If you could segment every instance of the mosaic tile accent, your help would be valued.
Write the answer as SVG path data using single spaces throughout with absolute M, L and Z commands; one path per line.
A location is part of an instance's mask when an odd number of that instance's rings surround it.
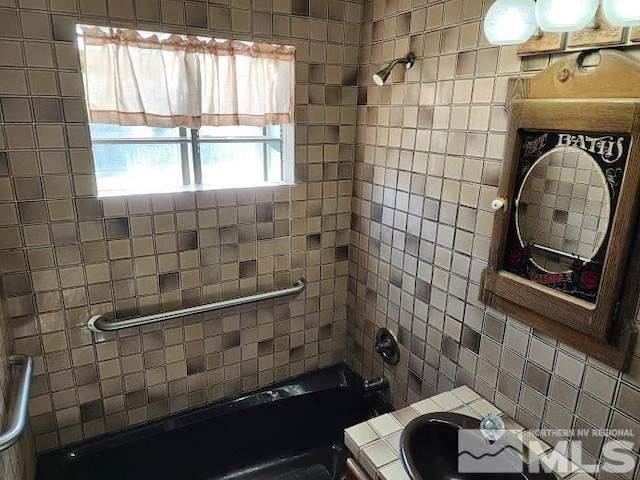
M 63 0 L 33 1 L 0 0 L 0 262 L 16 353 L 32 354 L 36 365 L 30 409 L 37 448 L 41 451 L 140 423 L 346 358 L 365 378 L 385 373 L 393 383 L 390 398 L 398 408 L 459 385 L 468 385 L 527 428 L 568 424 L 640 429 L 634 401 L 640 389 L 640 353 L 635 356 L 628 374 L 623 375 L 477 301 L 479 280 L 488 253 L 493 215 L 489 207 L 499 179 L 505 132 L 504 97 L 509 76 L 539 72 L 554 58 L 546 55 L 518 60 L 515 47 L 491 47 L 481 33 L 481 20 L 490 2 L 478 0 L 209 0 Z M 76 21 L 293 44 L 297 47 L 295 187 L 288 187 L 96 199 L 74 31 Z M 137 330 L 93 337 L 83 324 L 91 313 L 143 314 L 290 284 L 301 275 L 311 282 L 300 297 L 204 317 L 187 318 Z M 373 353 L 373 336 L 382 324 L 397 332 L 403 353 L 398 367 L 385 367 Z M 420 58 L 408 73 L 396 68 L 384 88 L 374 86 L 370 75 L 410 50 Z M 587 455 L 600 462 L 599 445 L 592 445 Z M 640 58 L 638 48 L 627 52 Z
M 391 382 L 390 400 L 397 409 L 457 386 L 468 385 L 527 429 L 568 427 L 633 428 L 640 437 L 640 424 L 628 399 L 640 391 L 640 346 L 636 351 L 629 373 L 624 375 L 502 313 L 485 307 L 478 299 L 480 276 L 487 263 L 493 219 L 490 203 L 497 191 L 506 129 L 505 98 L 508 77 L 533 74 L 547 67 L 554 57 L 547 55 L 518 59 L 515 46 L 499 48 L 489 44 L 482 34 L 482 19 L 491 2 L 471 0 L 402 1 L 370 0 L 364 2 L 361 42 L 349 274 L 347 360 L 365 379 L 384 374 Z M 397 333 L 401 349 L 401 362 L 394 367 L 383 364 L 373 349 L 375 331 L 383 325 Z M 371 76 L 393 59 L 410 51 L 420 58 L 411 70 L 396 68 L 384 87 L 374 86 Z M 584 452 L 585 463 L 602 462 L 601 445 L 590 445 Z M 601 473 L 601 478 L 624 478 L 613 473 Z M 625 51 L 638 59 L 638 48 Z
M 115 431 L 345 359 L 346 301 L 359 44 L 362 4 L 352 0 L 218 0 L 214 1 L 136 0 L 71 0 L 27 1 L 0 0 L 0 262 L 14 334 L 14 351 L 34 356 L 35 370 L 30 410 L 37 449 L 41 451 Z M 94 199 L 93 170 L 74 29 L 77 22 L 296 45 L 296 77 L 295 186 Z M 124 317 L 147 314 L 291 285 L 300 276 L 310 281 L 305 291 L 298 296 L 116 333 L 93 335 L 84 325 L 90 314 L 100 313 Z

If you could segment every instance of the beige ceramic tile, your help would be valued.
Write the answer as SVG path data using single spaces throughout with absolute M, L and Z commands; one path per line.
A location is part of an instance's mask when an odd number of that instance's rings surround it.
M 362 423 L 355 426 L 349 428 L 345 430 L 345 435 L 347 435 L 355 446 L 360 447 L 373 441 L 380 438 L 373 429 L 373 428 L 366 423 Z
M 390 463 L 398 458 L 395 452 L 383 441 L 377 441 L 364 447 L 361 451 L 364 457 L 378 470 L 383 466 Z
M 402 424 L 397 421 L 391 414 L 385 414 L 377 417 L 373 419 L 368 421 L 368 423 L 377 433 L 381 437 L 385 437 L 394 433 L 402 429 Z
M 409 477 L 401 461 L 395 461 L 386 466 L 382 467 L 379 474 L 383 480 L 409 480 Z

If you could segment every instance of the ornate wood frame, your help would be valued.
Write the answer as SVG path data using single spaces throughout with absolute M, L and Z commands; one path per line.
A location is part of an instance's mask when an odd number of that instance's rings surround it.
M 623 48 L 637 46 L 640 41 L 640 27 L 623 28 L 610 25 L 603 14 L 600 7 L 595 16 L 596 28 L 586 27 L 578 31 L 567 33 L 540 32 L 539 36 L 534 36 L 526 42 L 518 46 L 517 52 L 518 56 L 530 56 L 561 52 L 569 53 L 602 48 Z
M 498 189 L 498 197 L 506 199 L 505 207 L 496 213 L 487 270 L 483 272 L 480 300 L 620 370 L 627 368 L 635 345 L 637 330 L 634 322 L 640 285 L 640 229 L 637 222 L 639 202 L 640 170 L 640 64 L 616 51 L 601 51 L 601 63 L 593 70 L 583 69 L 582 64 L 583 54 L 573 56 L 567 60 L 556 63 L 533 78 L 510 79 L 507 109 L 509 118 L 503 167 Z M 616 211 L 611 227 L 611 239 L 606 250 L 600 287 L 595 304 L 567 295 L 502 269 L 510 220 L 513 208 L 514 187 L 521 146 L 520 130 L 577 131 L 629 134 L 632 142 Z

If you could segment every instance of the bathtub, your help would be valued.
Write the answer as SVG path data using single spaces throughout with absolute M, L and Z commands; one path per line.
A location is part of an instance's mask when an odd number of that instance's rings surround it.
M 212 480 L 216 479 L 269 480 L 330 480 L 342 478 L 345 470 L 346 450 L 343 441 L 343 429 L 392 409 L 379 395 L 364 394 L 362 379 L 342 363 L 265 387 L 261 389 L 113 434 L 109 434 L 43 454 L 38 460 L 37 480 Z

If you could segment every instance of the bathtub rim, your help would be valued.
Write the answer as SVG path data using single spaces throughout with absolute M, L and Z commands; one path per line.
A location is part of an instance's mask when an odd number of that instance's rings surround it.
M 354 390 L 371 404 L 372 410 L 378 414 L 392 411 L 392 406 L 376 392 L 364 393 L 364 380 L 343 361 L 330 366 L 307 372 L 261 387 L 253 389 L 203 405 L 165 416 L 139 425 L 135 425 L 115 432 L 109 432 L 38 454 L 38 468 L 48 466 L 59 465 L 62 459 L 69 461 L 71 457 L 78 460 L 97 452 L 173 430 L 181 429 L 197 423 L 209 421 L 223 415 L 241 411 L 280 400 L 326 391 L 348 389 Z

